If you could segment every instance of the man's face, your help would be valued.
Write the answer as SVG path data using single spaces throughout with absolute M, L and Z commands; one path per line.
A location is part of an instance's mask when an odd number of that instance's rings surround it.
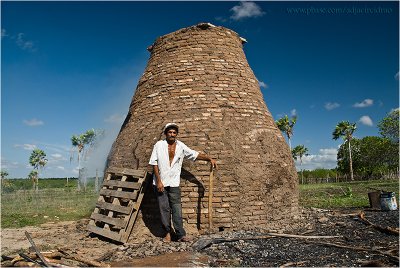
M 167 141 L 172 142 L 174 142 L 176 139 L 177 134 L 178 134 L 176 130 L 171 128 L 172 129 L 169 129 L 166 133 L 166 137 Z

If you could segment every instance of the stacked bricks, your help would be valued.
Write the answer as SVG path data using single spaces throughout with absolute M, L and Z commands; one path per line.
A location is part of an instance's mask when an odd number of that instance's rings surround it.
M 206 22 L 159 37 L 148 49 L 151 53 L 146 69 L 138 84 L 125 121 L 109 154 L 108 166 L 128 168 L 144 168 L 151 172 L 152 170 L 148 163 L 154 144 L 164 137 L 162 130 L 167 122 L 175 122 L 180 126 L 178 138 L 192 149 L 204 152 L 217 159 L 218 169 L 215 174 L 213 193 L 213 227 L 237 229 L 248 227 L 277 228 L 290 224 L 292 219 L 296 217 L 298 212 L 298 188 L 297 177 L 290 151 L 265 104 L 258 82 L 247 61 L 243 49 L 244 39 L 231 30 L 223 27 L 216 27 Z M 201 229 L 208 229 L 208 201 L 210 166 L 208 162 L 198 160 L 194 162 L 185 160 L 181 178 L 182 204 L 185 224 Z M 156 200 L 150 187 L 142 204 L 143 219 L 148 225 L 159 222 Z

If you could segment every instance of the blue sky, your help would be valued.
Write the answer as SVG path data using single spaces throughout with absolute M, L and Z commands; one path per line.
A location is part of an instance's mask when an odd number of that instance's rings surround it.
M 26 177 L 30 170 L 28 159 L 33 148 L 45 150 L 49 163 L 40 176 L 45 177 L 77 176 L 76 156 L 70 162 L 72 134 L 79 134 L 91 128 L 105 129 L 106 135 L 98 149 L 89 154 L 86 165 L 101 169 L 111 144 L 119 130 L 139 79 L 151 54 L 145 49 L 160 36 L 203 21 L 233 29 L 249 42 L 244 47 L 248 61 L 258 80 L 268 108 L 276 120 L 285 114 L 298 116 L 291 145 L 305 144 L 310 154 L 304 161 L 303 168 L 335 167 L 337 149 L 341 142 L 332 140 L 332 132 L 338 121 L 347 120 L 357 123 L 356 137 L 378 135 L 377 123 L 389 112 L 399 106 L 399 23 L 398 2 L 166 2 L 13 2 L 1 1 L 1 168 L 9 173 L 11 177 Z

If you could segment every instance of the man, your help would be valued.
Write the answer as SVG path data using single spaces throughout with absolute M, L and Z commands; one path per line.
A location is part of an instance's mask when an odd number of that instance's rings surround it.
M 153 166 L 154 175 L 153 184 L 156 190 L 157 198 L 161 215 L 162 225 L 166 232 L 164 241 L 171 242 L 171 210 L 173 226 L 179 242 L 186 242 L 190 241 L 183 227 L 182 214 L 180 185 L 180 177 L 183 159 L 187 158 L 193 161 L 198 159 L 211 162 L 212 167 L 216 167 L 216 161 L 205 154 L 200 153 L 189 148 L 182 142 L 176 139 L 179 129 L 175 123 L 168 123 L 164 128 L 165 140 L 158 141 L 154 146 L 152 154 L 150 159 L 149 164 Z

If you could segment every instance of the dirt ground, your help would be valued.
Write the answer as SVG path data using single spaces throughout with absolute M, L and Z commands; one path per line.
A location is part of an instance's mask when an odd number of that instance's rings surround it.
M 297 223 L 299 227 L 290 234 L 313 236 L 339 236 L 335 238 L 317 238 L 313 239 L 278 237 L 266 238 L 257 238 L 272 230 L 242 230 L 221 232 L 208 235 L 200 235 L 193 230 L 188 230 L 194 242 L 184 243 L 177 242 L 165 243 L 158 237 L 153 236 L 140 220 L 135 227 L 128 243 L 121 245 L 89 234 L 86 230 L 87 220 L 52 223 L 48 223 L 37 227 L 26 227 L 18 229 L 1 229 L 1 250 L 2 256 L 10 256 L 19 252 L 31 253 L 30 245 L 25 235 L 25 231 L 29 232 L 38 247 L 43 251 L 58 249 L 83 256 L 89 260 L 101 262 L 108 265 L 121 267 L 146 266 L 190 266 L 194 267 L 203 266 L 250 266 L 254 267 L 283 266 L 304 266 L 308 267 L 331 266 L 398 266 L 399 248 L 398 235 L 385 233 L 385 228 L 390 227 L 398 231 L 399 225 L 399 210 L 386 212 L 378 211 L 364 211 L 366 220 L 383 228 L 382 230 L 373 227 L 360 220 L 359 214 L 362 209 L 332 210 L 310 209 L 302 209 L 301 216 Z M 215 241 L 202 248 L 197 245 L 205 241 Z M 232 239 L 236 241 L 225 241 L 222 239 Z M 224 238 L 219 240 L 215 238 Z

